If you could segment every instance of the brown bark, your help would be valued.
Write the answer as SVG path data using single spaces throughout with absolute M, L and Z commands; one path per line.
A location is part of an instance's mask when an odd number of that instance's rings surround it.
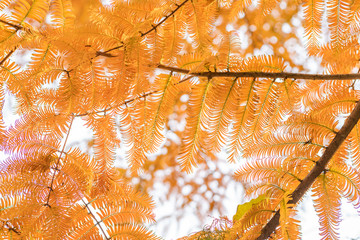
M 337 150 L 352 130 L 360 118 L 360 101 L 358 101 L 350 115 L 346 120 L 340 131 L 336 134 L 334 138 L 314 167 L 309 173 L 301 182 L 292 194 L 292 200 L 287 203 L 291 204 L 296 204 L 303 196 L 306 192 L 311 186 L 317 177 L 324 171 L 326 166 L 336 152 Z M 261 235 L 256 240 L 264 240 L 268 238 L 275 230 L 279 223 L 280 214 L 279 209 L 272 218 L 261 231 Z
M 350 115 L 346 120 L 340 131 L 336 134 L 334 138 L 314 167 L 309 173 L 301 182 L 292 194 L 292 200 L 287 203 L 291 204 L 296 204 L 304 195 L 314 182 L 317 177 L 324 171 L 326 166 L 338 149 L 354 127 L 360 118 L 360 101 L 358 101 Z M 165 66 L 160 64 L 157 68 L 190 75 L 197 77 L 234 77 L 271 78 L 286 78 L 312 80 L 347 80 L 358 79 L 360 78 L 360 74 L 334 74 L 330 75 L 316 74 L 296 73 L 278 72 L 280 73 L 257 72 L 194 72 L 184 69 Z M 273 233 L 279 224 L 280 213 L 279 209 L 262 230 L 260 235 L 256 240 L 265 240 Z
M 241 77 L 262 78 L 287 78 L 293 79 L 316 80 L 347 80 L 360 79 L 360 74 L 333 74 L 329 75 L 319 74 L 295 73 L 281 72 L 192 72 L 188 70 L 184 69 L 166 66 L 161 64 L 156 67 L 158 68 L 175 72 L 187 74 L 198 77 L 205 77 L 209 78 L 220 77 L 233 77 L 237 78 Z

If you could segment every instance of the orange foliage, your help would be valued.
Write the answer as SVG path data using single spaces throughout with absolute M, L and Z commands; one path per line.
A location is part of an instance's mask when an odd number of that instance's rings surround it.
M 150 195 L 159 181 L 167 188 L 161 201 L 169 200 L 173 195 L 180 199 L 179 209 L 183 209 L 195 202 L 199 219 L 217 211 L 223 213 L 226 188 L 231 184 L 229 173 L 222 169 L 222 158 L 240 165 L 233 178 L 245 185 L 246 197 L 253 198 L 263 194 L 269 199 L 253 206 L 235 223 L 223 216 L 207 229 L 183 239 L 256 239 L 270 219 L 279 214 L 279 220 L 271 236 L 278 239 L 300 239 L 300 224 L 295 218 L 297 205 L 293 201 L 296 189 L 316 166 L 324 151 L 340 130 L 339 117 L 349 114 L 360 99 L 357 79 L 344 74 L 359 72 L 359 57 L 360 1 L 286 0 L 205 0 L 1 0 L 0 7 L 0 149 L 8 156 L 0 162 L 0 235 L 2 239 L 160 239 L 157 235 L 148 229 L 148 224 L 155 222 L 154 203 Z M 323 239 L 338 239 L 341 199 L 346 198 L 359 208 L 360 192 L 360 130 L 358 123 L 325 167 L 310 186 L 320 223 L 320 233 Z M 80 118 L 93 133 L 86 150 L 69 146 L 68 139 L 74 127 L 73 122 Z M 17 100 L 15 110 L 20 118 L 9 127 L 5 122 L 4 98 L 12 96 Z M 338 75 L 340 80 L 318 80 L 322 74 L 308 76 L 312 60 L 325 73 Z M 120 147 L 125 151 L 126 167 L 118 167 L 117 151 Z M 196 168 L 203 178 L 200 182 L 187 176 Z M 288 77 L 288 72 L 305 72 L 304 78 Z M 302 11 L 304 36 L 299 33 Z M 278 74 L 276 78 L 266 77 L 268 73 Z M 226 74 L 243 73 L 239 78 Z M 190 187 L 189 193 L 183 193 L 184 187 Z M 204 202 L 208 203 L 208 209 L 203 210 Z

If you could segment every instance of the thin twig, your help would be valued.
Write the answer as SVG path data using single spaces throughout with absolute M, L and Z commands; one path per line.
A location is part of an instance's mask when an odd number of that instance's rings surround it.
M 89 204 L 90 206 L 90 203 L 86 203 L 82 198 L 81 200 L 85 206 L 85 207 L 91 215 L 93 219 L 96 223 L 95 222 L 95 226 L 97 225 L 100 229 L 106 239 L 106 240 L 110 240 L 112 238 L 107 236 L 110 235 L 106 232 L 101 225 L 102 221 L 103 223 L 102 218 L 99 222 L 91 210 L 88 206 Z
M 185 1 L 178 5 L 179 4 L 174 4 L 177 6 L 171 13 L 167 15 L 158 23 L 154 25 L 147 31 L 143 33 L 142 32 L 138 32 L 140 33 L 140 37 L 143 37 L 148 34 L 155 30 L 163 23 L 177 12 L 185 3 L 189 1 L 190 0 L 185 0 Z M 104 56 L 104 54 L 108 53 L 114 50 L 119 49 L 125 46 L 123 45 L 125 44 L 121 44 L 121 45 L 114 47 L 105 51 L 100 52 L 99 50 L 96 54 L 96 58 L 98 56 Z
M 326 166 L 338 149 L 343 142 L 347 137 L 359 120 L 360 118 L 360 101 L 358 101 L 350 115 L 346 120 L 343 126 L 335 136 L 330 144 L 326 149 L 324 153 L 307 176 L 305 177 L 292 194 L 292 199 L 286 204 L 296 204 L 303 196 L 311 186 L 319 175 L 324 171 Z M 264 240 L 268 238 L 275 230 L 279 224 L 280 213 L 279 209 L 272 218 L 261 231 L 261 235 L 256 240 Z
M 23 28 L 24 27 L 14 24 L 10 23 L 6 21 L 0 19 L 0 23 L 1 22 L 12 27 L 16 29 L 16 31 L 17 31 Z
M 15 49 L 11 50 L 0 62 L 0 66 L 3 65 L 4 62 L 14 53 Z
M 58 169 L 62 155 L 65 149 L 66 145 L 70 132 L 74 118 L 74 116 L 72 116 L 72 117 L 67 134 L 64 142 L 63 147 L 57 160 L 55 167 L 55 169 Z M 51 207 L 50 206 L 49 203 L 51 193 L 53 190 L 53 186 L 56 174 L 56 171 L 54 171 L 51 182 L 49 187 L 49 191 L 46 203 L 43 205 Z
M 14 232 L 18 235 L 19 235 L 22 233 L 14 227 L 10 226 L 8 221 L 2 221 L 6 223 L 3 225 L 7 226 L 9 231 L 13 231 Z
M 80 114 L 74 115 L 74 117 L 78 117 L 90 115 L 95 114 L 103 113 L 117 107 L 128 104 L 138 99 L 144 98 L 160 91 L 162 90 L 154 90 L 145 93 L 137 97 L 136 97 L 126 100 L 123 102 L 119 104 L 114 105 L 102 110 L 92 112 L 88 112 Z M 187 81 L 194 77 L 192 76 L 188 76 L 190 77 L 185 78 L 174 84 L 172 85 L 177 85 Z
M 218 77 L 235 77 L 239 78 L 243 77 L 260 78 L 270 78 L 274 79 L 279 78 L 290 78 L 294 79 L 313 80 L 347 80 L 360 79 L 360 73 L 352 74 L 333 74 L 329 75 L 321 74 L 294 73 L 284 72 L 192 72 L 189 70 L 173 67 L 163 65 L 159 64 L 157 68 L 161 69 L 190 75 L 198 77 L 205 77 L 209 78 Z
M 170 17 L 174 15 L 183 5 L 189 1 L 190 0 L 186 0 L 179 5 L 176 4 L 177 7 L 168 15 L 163 18 L 163 20 L 162 20 L 157 24 L 153 26 L 152 27 L 152 28 L 147 31 L 148 32 L 142 33 L 141 32 L 141 37 L 142 37 L 155 30 L 156 30 L 156 28 L 164 22 Z

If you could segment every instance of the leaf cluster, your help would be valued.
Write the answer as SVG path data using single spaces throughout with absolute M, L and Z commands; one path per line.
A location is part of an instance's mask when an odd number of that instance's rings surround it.
M 156 0 L 108 1 L 80 0 L 5 0 L 0 2 L 0 100 L 2 110 L 5 96 L 12 95 L 16 100 L 19 119 L 9 127 L 4 121 L 4 110 L 0 115 L 0 150 L 9 156 L 0 163 L 0 236 L 5 239 L 159 239 L 156 235 L 147 229 L 146 224 L 154 222 L 153 202 L 147 194 L 151 189 L 152 181 L 143 189 L 134 189 L 131 180 L 142 176 L 144 170 L 152 177 L 163 170 L 174 174 L 180 170 L 189 173 L 199 166 L 210 167 L 209 161 L 218 163 L 217 154 L 224 151 L 231 163 L 242 162 L 233 178 L 246 185 L 246 194 L 250 199 L 264 195 L 268 201 L 257 202 L 231 224 L 190 236 L 190 239 L 214 237 L 232 239 L 255 239 L 264 233 L 263 228 L 277 216 L 279 225 L 270 231 L 278 239 L 300 239 L 299 222 L 295 219 L 297 202 L 303 195 L 297 193 L 297 189 L 313 170 L 323 163 L 323 153 L 328 151 L 329 143 L 343 132 L 341 117 L 351 114 L 359 99 L 357 79 L 347 73 L 357 72 L 359 55 L 359 1 L 306 1 L 299 3 L 293 1 L 263 0 L 256 5 L 253 1 L 205 0 L 160 1 Z M 337 239 L 340 216 L 340 200 L 345 197 L 358 208 L 360 203 L 359 160 L 359 126 L 355 123 L 343 137 L 344 142 L 326 162 L 320 172 L 308 186 L 314 197 L 314 205 L 320 220 L 320 232 L 324 239 Z M 304 11 L 305 45 L 307 56 L 320 58 L 324 73 L 337 74 L 342 80 L 329 81 L 318 75 L 292 75 L 286 71 L 303 71 L 307 70 L 292 46 L 301 43 L 298 35 L 291 30 L 296 30 L 299 11 Z M 77 118 L 81 118 L 85 126 L 93 132 L 90 153 L 67 144 Z M 182 143 L 173 142 L 167 149 L 180 150 L 162 161 L 160 156 L 153 161 L 148 159 L 164 147 L 171 117 L 182 123 L 186 114 L 185 128 L 176 132 Z M 125 150 L 125 159 L 128 166 L 123 172 L 115 166 L 116 152 L 122 146 Z M 179 182 L 168 177 L 170 192 L 180 192 Z M 201 187 L 189 181 L 195 191 L 185 197 L 188 204 Z M 185 110 L 178 103 L 182 96 L 189 96 Z M 322 37 L 324 27 L 329 33 L 329 40 Z M 228 184 L 220 177 L 218 181 L 220 186 Z M 25 52 L 31 58 L 19 60 Z M 273 54 L 256 54 L 267 50 Z M 250 29 L 241 34 L 240 28 Z M 209 204 L 212 211 L 216 201 Z M 234 73 L 244 74 L 234 78 Z M 268 74 L 278 74 L 272 79 Z

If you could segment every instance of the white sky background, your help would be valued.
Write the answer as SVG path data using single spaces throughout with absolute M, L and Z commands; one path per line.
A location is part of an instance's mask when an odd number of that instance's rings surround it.
M 161 221 L 157 224 L 150 227 L 159 235 L 161 235 L 166 239 L 175 239 L 179 237 L 185 236 L 192 232 L 202 230 L 197 218 L 191 211 L 187 210 L 183 219 L 177 224 L 175 218 L 178 212 L 184 210 L 180 209 L 174 209 L 175 203 L 178 199 L 171 199 L 168 203 L 161 205 L 157 202 L 157 206 L 155 210 L 156 218 L 160 219 L 165 216 L 171 215 L 173 219 L 169 219 L 171 225 L 167 226 L 167 221 Z M 309 239 L 313 240 L 320 239 L 318 218 L 315 212 L 309 192 L 301 203 L 297 207 L 302 230 L 302 239 L 308 240 Z M 347 203 L 344 199 L 342 203 L 342 221 L 340 225 L 340 239 L 349 240 L 360 239 L 360 219 L 359 215 L 360 209 L 355 210 L 351 203 Z M 92 135 L 92 131 L 83 126 L 82 120 L 76 119 L 71 130 L 68 142 L 68 146 L 76 146 L 83 150 L 87 149 L 85 145 Z M 243 202 L 242 197 L 238 196 L 240 191 L 235 192 L 236 184 L 241 185 L 234 181 L 234 186 L 229 186 L 227 193 L 230 199 L 223 203 L 227 210 L 225 214 L 230 220 L 235 213 L 237 205 Z M 6 93 L 3 112 L 4 120 L 7 126 L 13 124 L 18 117 L 14 112 L 14 107 L 16 106 L 16 102 L 14 98 Z M 298 46 L 294 46 L 294 55 L 296 59 L 306 59 L 305 66 L 309 72 L 314 73 L 321 72 L 321 68 L 315 58 L 306 56 L 306 52 Z M 155 188 L 152 194 L 156 202 L 162 194 L 162 187 L 160 182 Z M 242 41 L 242 46 L 247 47 L 245 32 L 248 29 L 239 29 L 238 33 Z M 256 54 L 272 54 L 271 48 L 265 46 Z M 121 161 L 123 152 L 120 148 L 117 164 L 122 165 Z M 209 216 L 206 224 L 210 225 L 214 217 L 216 218 L 220 216 Z M 298 35 L 303 36 L 303 30 L 299 21 Z M 231 165 L 225 165 L 223 167 L 228 167 L 230 172 L 238 168 Z M 0 151 L 0 160 L 7 157 Z M 241 186 L 236 188 L 241 190 Z M 165 231 L 167 235 L 162 235 Z M 231 30 L 231 25 L 228 29 Z

